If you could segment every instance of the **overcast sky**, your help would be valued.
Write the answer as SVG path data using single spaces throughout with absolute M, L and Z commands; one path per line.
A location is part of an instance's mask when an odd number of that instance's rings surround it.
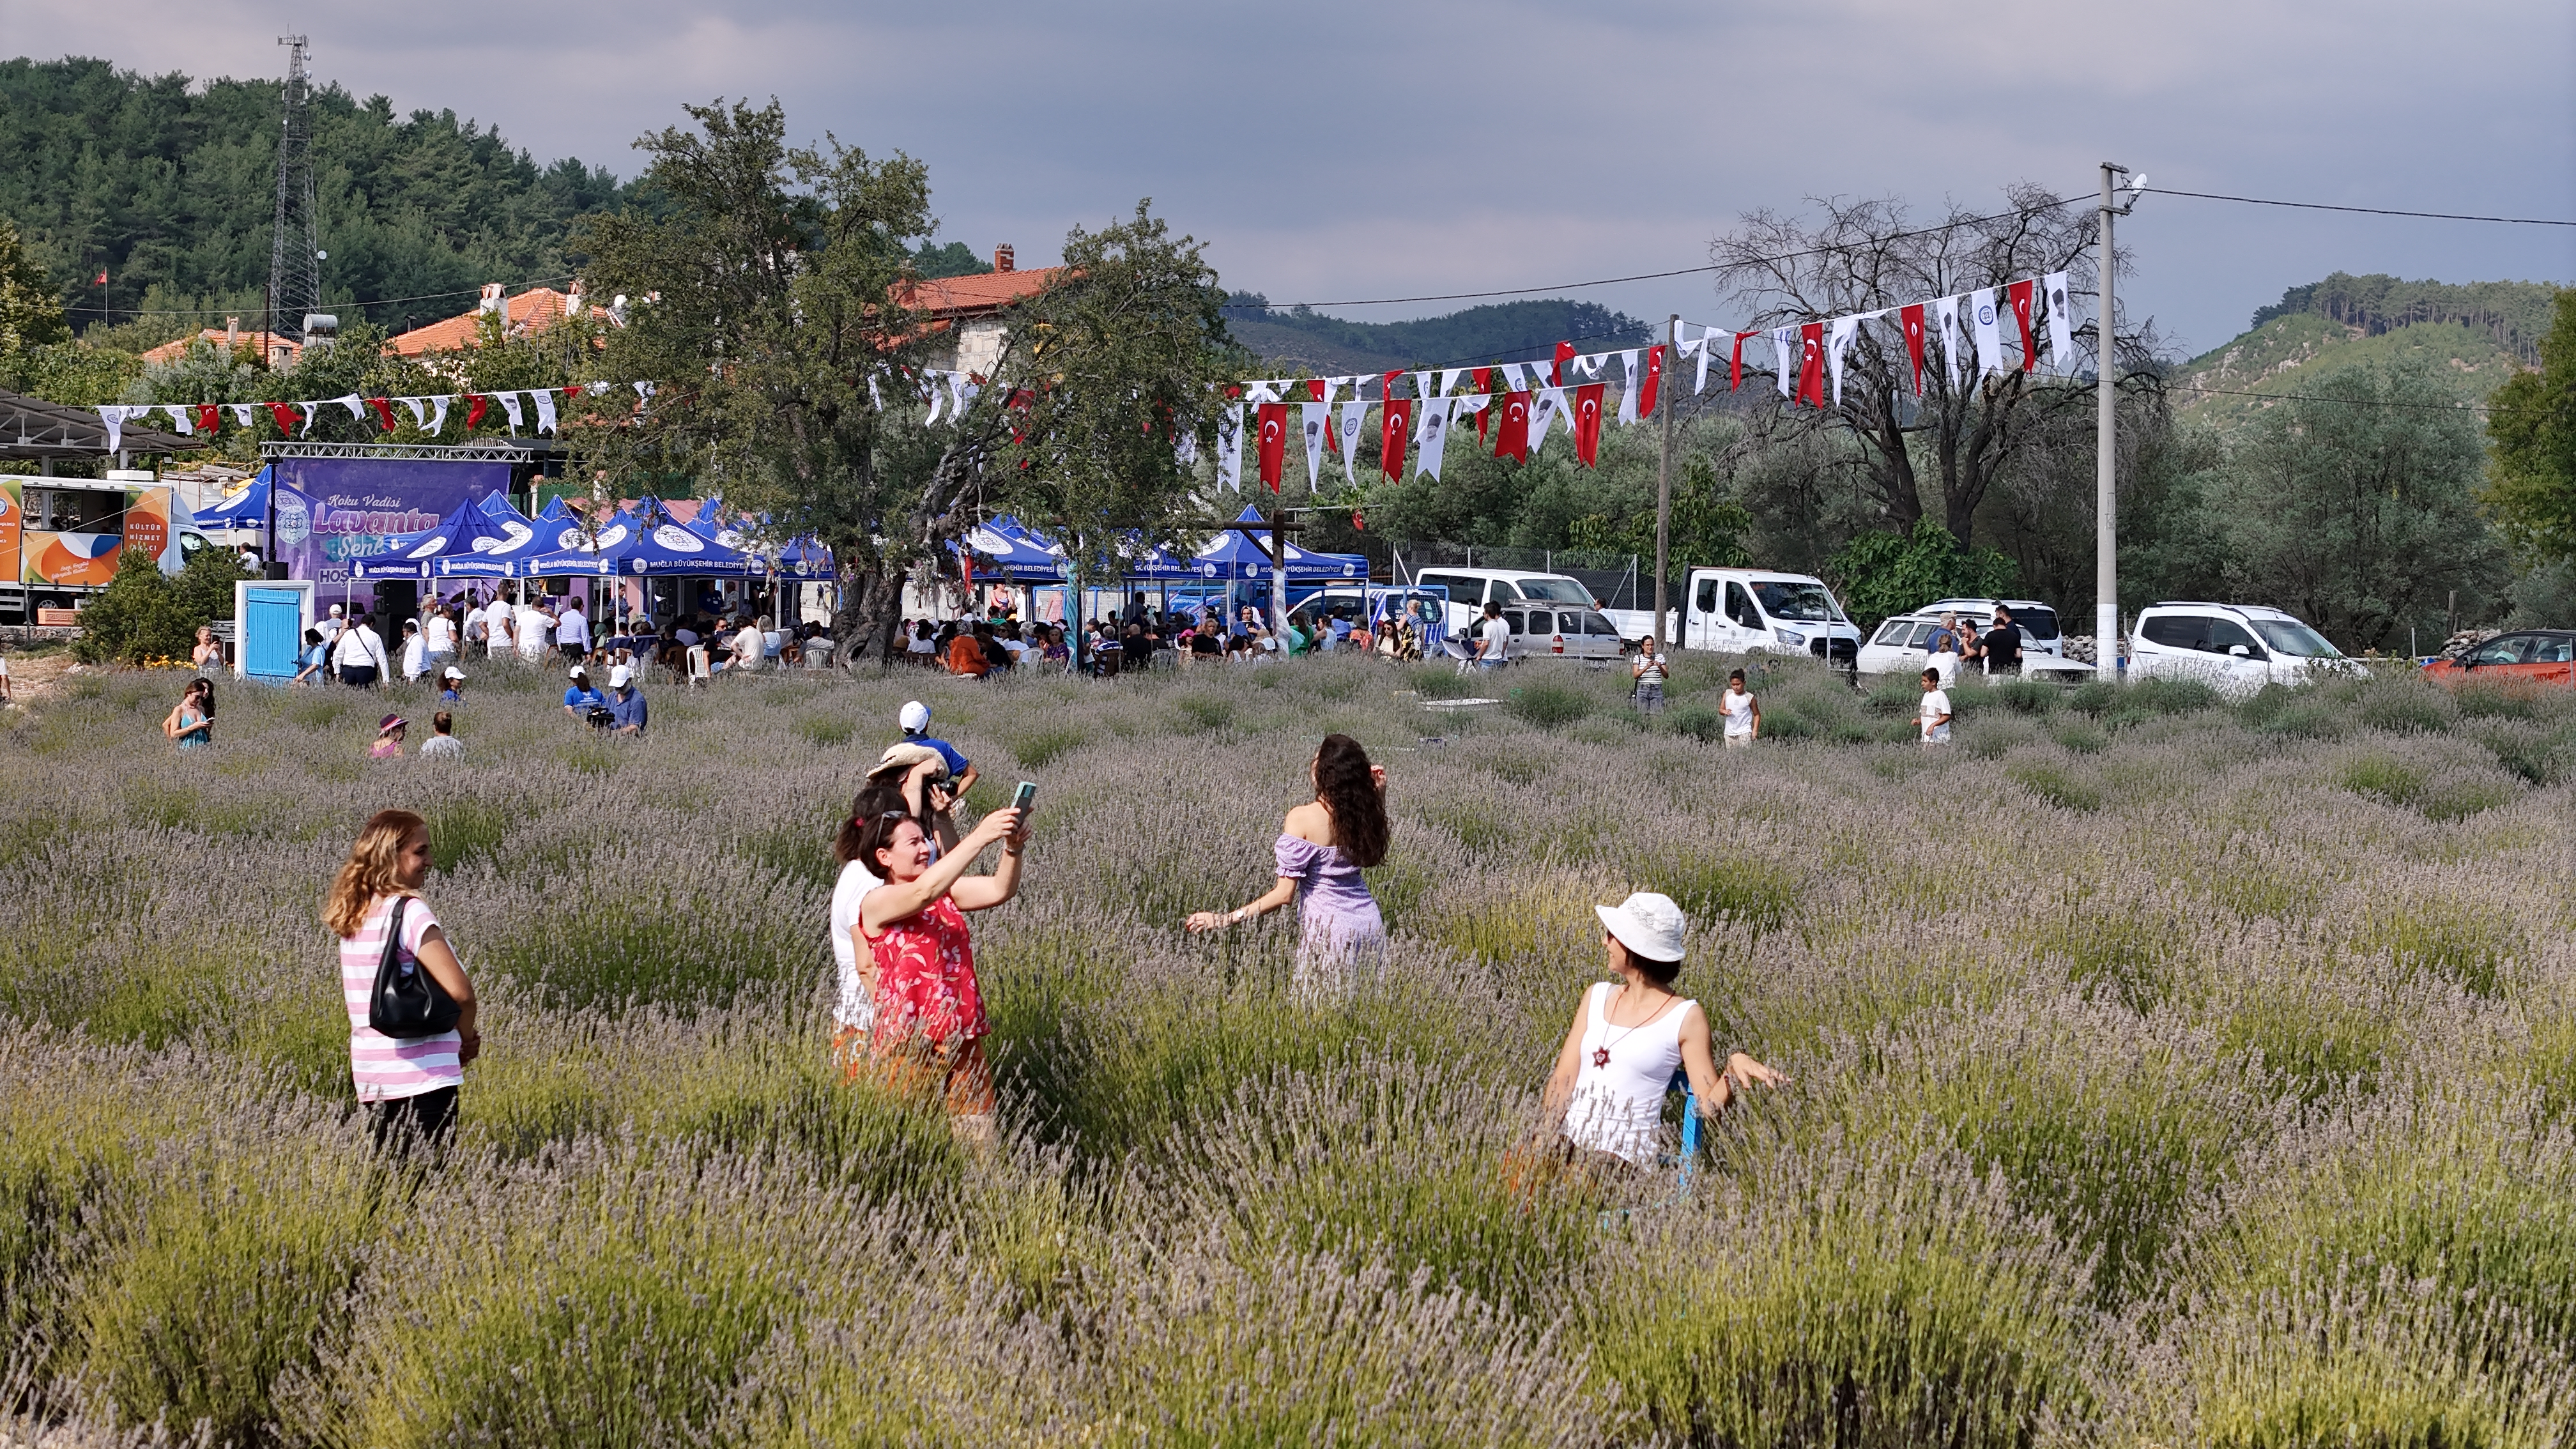
M 1709 239 L 1747 208 L 1794 209 L 1816 194 L 1987 204 L 2017 178 L 2088 194 L 2104 158 L 2147 172 L 2155 186 L 2354 205 L 2576 219 L 2576 7 L 2563 0 L 2162 1 L 2154 4 L 1836 0 L 1758 6 L 1649 0 L 1247 6 L 1171 0 L 886 5 L 744 0 L 721 6 L 633 0 L 390 8 L 338 0 L 0 0 L 0 53 L 91 54 L 147 71 L 260 77 L 280 72 L 279 33 L 308 33 L 320 77 L 411 107 L 451 108 L 491 124 L 542 160 L 569 154 L 632 175 L 634 137 L 678 120 L 683 101 L 778 95 L 795 134 L 911 153 L 928 162 L 944 240 L 1015 243 L 1022 266 L 1050 260 L 1069 225 L 1113 220 L 1140 199 L 1206 242 L 1226 282 L 1280 300 L 1344 301 L 1570 283 L 1705 264 Z M 2167 197 L 2146 202 L 2124 232 L 2139 261 L 2125 292 L 2190 353 L 2224 342 L 2285 287 L 2340 269 L 2442 279 L 2576 279 L 2576 230 L 2303 213 Z M 1648 316 L 1733 322 L 1703 276 L 1565 291 Z M 1333 309 L 1369 321 L 1451 310 L 1441 303 Z

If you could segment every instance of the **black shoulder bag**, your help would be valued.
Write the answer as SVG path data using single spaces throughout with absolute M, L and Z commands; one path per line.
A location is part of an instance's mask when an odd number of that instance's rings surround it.
M 370 996 L 369 1027 L 381 1035 L 396 1039 L 416 1039 L 439 1035 L 456 1028 L 462 1010 L 426 967 L 416 961 L 407 966 L 400 962 L 400 927 L 409 896 L 398 897 L 388 919 L 384 947 Z

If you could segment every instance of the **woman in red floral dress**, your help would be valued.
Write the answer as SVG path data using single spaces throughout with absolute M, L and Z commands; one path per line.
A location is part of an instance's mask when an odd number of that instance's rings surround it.
M 870 891 L 861 903 L 861 929 L 873 957 L 875 1018 L 869 1053 L 886 1084 L 898 1090 L 938 1089 L 960 1134 L 978 1142 L 992 1140 L 995 1099 L 991 1072 L 980 1043 L 989 1028 L 977 984 L 969 932 L 961 912 L 991 909 L 1014 898 L 1026 841 L 1016 809 L 988 814 L 971 833 L 936 861 L 922 821 L 908 813 L 888 810 L 866 825 L 860 841 L 861 858 L 873 862 L 885 883 Z M 1002 843 L 1003 859 L 989 877 L 964 874 L 989 845 Z

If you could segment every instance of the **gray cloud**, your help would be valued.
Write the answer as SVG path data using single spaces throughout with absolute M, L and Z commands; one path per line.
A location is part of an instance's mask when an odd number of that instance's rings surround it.
M 360 93 L 478 116 L 542 158 L 568 154 L 630 174 L 635 136 L 679 121 L 683 101 L 778 94 L 796 132 L 926 159 L 948 237 L 1045 261 L 1070 225 L 1114 219 L 1141 198 L 1205 241 L 1228 282 L 1285 300 L 1389 297 L 1559 283 L 1702 264 L 1709 237 L 1749 207 L 1796 208 L 1811 194 L 1898 195 L 1929 211 L 1947 197 L 1980 205 L 2016 178 L 2087 193 L 2105 156 L 2147 171 L 2160 186 L 2355 204 L 2576 218 L 2576 12 L 2559 0 L 2457 0 L 2437 8 L 2370 0 L 2324 8 L 2269 0 L 2175 0 L 2155 6 L 1825 0 L 1805 5 L 1318 3 L 1284 9 L 1130 0 L 1079 5 L 843 6 L 800 0 L 719 10 L 655 0 L 517 5 L 465 0 L 428 10 L 244 0 L 10 0 L 9 50 L 27 55 L 96 54 L 145 71 L 273 75 L 282 30 L 310 33 L 320 73 Z M 2160 198 L 2129 224 L 2142 269 L 2127 294 L 2195 350 L 2223 341 L 2283 288 L 2338 268 L 2444 278 L 2576 279 L 2576 232 L 2336 217 Z M 1580 293 L 1643 314 L 1732 321 L 1703 278 L 1684 278 Z M 1350 309 L 1371 319 L 1447 310 L 1436 305 Z

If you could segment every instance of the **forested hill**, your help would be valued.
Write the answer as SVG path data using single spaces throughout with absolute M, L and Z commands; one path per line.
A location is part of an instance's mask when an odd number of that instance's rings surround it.
M 1306 368 L 1319 373 L 1373 372 L 1409 367 L 1474 364 L 1547 355 L 1558 341 L 1577 340 L 1587 352 L 1648 341 L 1648 324 L 1594 303 L 1555 299 L 1483 305 L 1435 317 L 1390 323 L 1361 323 L 1324 315 L 1303 307 L 1272 309 L 1260 293 L 1236 292 L 1224 311 L 1230 333 L 1275 366 Z
M 14 221 L 60 287 L 76 329 L 100 321 L 101 289 L 86 284 L 104 269 L 107 319 L 132 324 L 144 312 L 199 308 L 256 314 L 267 282 L 281 103 L 279 82 L 138 75 L 94 59 L 37 60 L 0 60 L 0 216 Z M 393 329 L 466 311 L 484 281 L 519 283 L 568 274 L 562 243 L 575 216 L 624 203 L 633 188 L 573 158 L 542 165 L 494 132 L 442 110 L 396 115 L 385 97 L 358 99 L 335 84 L 316 87 L 312 103 L 313 147 L 325 260 L 320 275 L 327 304 Z M 133 331 L 180 334 L 198 319 L 155 315 Z M 416 298 L 353 309 L 353 299 Z
M 2300 381 L 2355 362 L 2422 356 L 2456 381 L 2464 399 L 2481 400 L 2518 369 L 2537 365 L 2537 340 L 2547 331 L 2556 288 L 2522 281 L 2455 284 L 2337 273 L 2318 282 L 2288 289 L 2280 302 L 2256 311 L 2249 331 L 2180 367 L 2173 378 L 2174 397 L 2184 410 L 2232 431 L 2269 406 L 2266 397 L 2300 392 Z

